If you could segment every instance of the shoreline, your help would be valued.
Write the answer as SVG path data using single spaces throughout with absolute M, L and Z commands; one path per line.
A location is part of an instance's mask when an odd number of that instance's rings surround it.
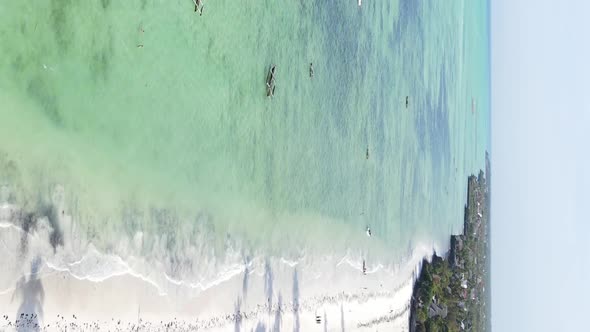
M 491 331 L 490 234 L 490 184 L 491 172 L 489 155 L 486 151 L 485 162 L 485 173 L 481 169 L 478 176 L 472 175 L 468 177 L 467 196 L 462 234 L 450 235 L 450 249 L 440 257 L 436 252 L 423 259 L 415 276 L 410 306 L 409 323 L 409 332 L 429 331 L 444 327 L 449 331 Z
M 120 260 L 129 270 L 97 279 L 76 275 L 74 270 L 64 269 L 43 260 L 42 272 L 25 274 L 20 285 L 0 291 L 0 304 L 7 318 L 0 322 L 0 330 L 19 330 L 13 326 L 24 321 L 18 317 L 23 305 L 37 307 L 33 312 L 43 312 L 43 317 L 35 317 L 33 324 L 44 324 L 37 330 L 50 331 L 65 328 L 82 331 L 91 330 L 91 326 L 109 327 L 113 329 L 132 330 L 139 327 L 147 331 L 162 331 L 173 326 L 178 330 L 259 330 L 279 326 L 297 331 L 318 328 L 318 324 L 333 330 L 335 325 L 346 330 L 371 330 L 376 327 L 407 331 L 418 331 L 416 320 L 418 308 L 416 295 L 420 293 L 420 283 L 429 267 L 449 259 L 461 235 L 452 235 L 450 249 L 443 258 L 435 254 L 429 257 L 434 247 L 418 243 L 403 261 L 393 266 L 384 266 L 376 262 L 369 266 L 367 275 L 362 275 L 361 257 L 349 252 L 340 258 L 331 257 L 327 262 L 310 257 L 311 261 L 291 261 L 282 257 L 271 257 L 272 263 L 260 257 L 251 258 L 230 274 L 204 283 L 212 285 L 198 290 L 194 287 L 203 284 L 179 281 L 165 274 L 164 286 L 139 273 L 118 256 L 97 252 L 70 264 L 79 265 L 85 260 L 101 259 L 101 255 Z M 469 176 L 463 236 L 468 228 L 469 211 L 474 205 L 471 193 L 480 180 L 486 181 L 480 171 L 480 177 Z M 10 222 L 1 226 L 6 231 L 14 232 L 13 238 L 21 238 L 23 230 Z M 47 243 L 40 244 L 29 240 L 35 251 L 47 251 L 51 249 Z M 41 238 L 49 231 L 41 227 L 38 231 Z M 25 295 L 37 286 L 37 293 Z M 19 291 L 23 300 L 19 306 Z M 2 237 L 11 238 L 10 233 Z
M 37 279 L 30 277 L 22 286 L 22 291 L 28 294 L 28 303 L 41 306 L 45 309 L 37 312 L 37 323 L 42 324 L 44 331 L 59 330 L 67 325 L 70 330 L 86 331 L 88 326 L 96 324 L 102 328 L 122 328 L 127 331 L 140 326 L 145 331 L 162 331 L 171 323 L 178 330 L 198 330 L 217 331 L 232 329 L 238 326 L 240 330 L 249 331 L 261 325 L 268 327 L 275 325 L 275 321 L 284 328 L 304 331 L 319 327 L 315 320 L 316 315 L 322 316 L 322 328 L 325 324 L 331 329 L 343 327 L 347 330 L 368 330 L 375 325 L 382 327 L 391 326 L 397 329 L 406 325 L 409 306 L 407 300 L 411 294 L 413 279 L 409 278 L 393 290 L 379 290 L 379 285 L 369 286 L 365 283 L 367 278 L 350 267 L 336 269 L 342 280 L 335 283 L 334 287 L 347 286 L 346 290 L 339 292 L 322 292 L 321 283 L 314 285 L 310 278 L 293 267 L 293 275 L 289 268 L 273 272 L 274 276 L 270 286 L 266 278 L 252 272 L 247 292 L 243 291 L 241 278 L 235 278 L 179 305 L 172 297 L 159 295 L 154 288 L 129 275 L 110 278 L 102 282 L 75 279 L 66 272 L 59 272 Z M 0 306 L 5 314 L 12 316 L 23 307 L 20 294 L 9 292 L 0 295 Z M 17 322 L 18 316 L 8 325 L 6 320 L 0 321 L 0 329 L 11 330 Z
M 372 330 L 376 327 L 407 331 L 409 304 L 416 267 L 427 252 L 433 248 L 423 244 L 416 245 L 404 260 L 392 266 L 372 262 L 366 275 L 362 274 L 361 256 L 351 253 L 339 258 L 320 259 L 310 256 L 296 262 L 280 257 L 255 257 L 244 263 L 241 270 L 203 290 L 191 290 L 191 283 L 171 281 L 159 286 L 148 276 L 127 271 L 99 278 L 94 278 L 92 273 L 86 276 L 78 275 L 76 267 L 101 259 L 101 253 L 76 258 L 69 264 L 59 265 L 64 253 L 50 254 L 52 248 L 44 240 L 46 231 L 41 228 L 38 234 L 29 234 L 29 254 L 18 261 L 32 261 L 31 268 L 25 267 L 14 282 L 5 280 L 0 295 L 0 330 L 7 331 L 20 330 L 14 326 L 22 322 L 42 325 L 41 331 L 61 330 L 67 326 L 70 330 L 88 331 L 92 325 L 114 329 L 131 330 L 140 324 L 145 331 L 165 331 L 167 324 L 177 324 L 178 330 L 195 330 L 220 331 L 239 328 L 244 331 L 256 330 L 262 324 L 268 328 L 274 325 L 274 316 L 279 317 L 279 324 L 283 329 L 305 331 L 318 328 L 315 315 L 322 316 L 320 325 L 327 326 L 329 330 Z M 11 224 L 3 224 L 1 236 L 6 245 L 14 246 L 22 241 L 22 230 Z M 20 318 L 19 313 L 31 313 L 28 322 L 26 317 Z M 56 258 L 59 267 L 51 263 Z M 121 319 L 124 328 L 116 324 Z M 73 266 L 74 270 L 62 269 Z

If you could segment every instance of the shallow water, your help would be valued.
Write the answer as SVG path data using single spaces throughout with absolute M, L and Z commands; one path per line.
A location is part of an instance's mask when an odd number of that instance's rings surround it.
M 202 17 L 194 13 L 191 1 L 158 1 L 152 0 L 79 2 L 66 0 L 0 2 L 0 177 L 3 201 L 40 214 L 43 206 L 55 210 L 52 224 L 60 224 L 65 247 L 75 254 L 62 254 L 61 263 L 91 253 L 89 242 L 99 251 L 123 257 L 128 265 L 134 259 L 150 261 L 148 274 L 159 280 L 164 272 L 173 278 L 190 280 L 216 275 L 254 257 L 279 257 L 296 260 L 315 255 L 367 257 L 371 266 L 400 264 L 419 242 L 445 249 L 449 234 L 461 228 L 467 175 L 483 167 L 484 150 L 489 149 L 489 100 L 488 11 L 486 2 L 366 1 L 360 9 L 354 1 L 261 1 L 240 4 L 226 0 L 206 2 Z M 270 64 L 277 65 L 276 93 L 272 99 L 265 96 L 265 79 Z M 371 226 L 374 237 L 365 238 L 365 226 Z M 309 63 L 314 62 L 315 77 L 309 78 Z

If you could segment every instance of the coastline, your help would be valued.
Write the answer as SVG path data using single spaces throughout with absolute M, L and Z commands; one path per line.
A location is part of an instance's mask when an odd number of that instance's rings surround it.
M 486 151 L 485 164 L 485 173 L 481 169 L 478 176 L 472 175 L 468 177 L 467 200 L 465 207 L 463 230 L 461 234 L 450 236 L 450 249 L 441 257 L 435 252 L 428 258 L 423 259 L 414 282 L 410 306 L 409 323 L 410 332 L 435 331 L 443 327 L 448 331 L 491 331 L 491 327 L 490 226 L 490 184 L 491 172 L 489 155 Z
M 129 267 L 129 271 L 97 279 L 76 275 L 75 271 L 61 268 L 43 260 L 39 271 L 25 274 L 14 288 L 0 290 L 0 304 L 5 314 L 16 314 L 15 319 L 4 319 L 0 324 L 0 330 L 20 330 L 14 326 L 24 321 L 17 316 L 24 306 L 32 306 L 34 312 L 43 314 L 26 324 L 40 324 L 39 330 L 47 331 L 60 330 L 66 326 L 71 330 L 87 330 L 91 326 L 124 330 L 142 329 L 148 331 L 162 331 L 174 325 L 175 330 L 238 331 L 261 331 L 287 329 L 297 331 L 316 329 L 321 325 L 325 330 L 372 330 L 376 327 L 402 331 L 412 331 L 426 330 L 427 322 L 418 320 L 420 295 L 426 289 L 423 280 L 427 279 L 427 272 L 459 255 L 457 245 L 473 227 L 472 216 L 478 213 L 476 191 L 481 189 L 488 201 L 489 162 L 486 162 L 487 179 L 481 171 L 479 177 L 469 176 L 465 210 L 463 235 L 451 235 L 450 250 L 442 258 L 435 253 L 430 257 L 425 257 L 434 249 L 426 245 L 417 245 L 405 260 L 391 270 L 375 262 L 368 267 L 367 275 L 363 275 L 359 257 L 350 253 L 341 258 L 332 257 L 329 261 L 320 261 L 311 257 L 296 262 L 277 257 L 269 259 L 253 258 L 239 266 L 239 271 L 231 271 L 231 275 L 208 281 L 211 286 L 196 290 L 201 285 L 179 281 L 167 276 L 163 287 Z M 14 235 L 4 234 L 6 238 L 21 238 L 23 230 L 12 224 L 5 224 L 3 232 L 12 231 Z M 107 255 L 96 252 L 96 257 L 90 255 L 66 266 L 71 266 Z M 35 251 L 51 251 L 46 242 Z M 27 241 L 34 247 L 41 245 L 32 238 Z M 487 206 L 482 212 L 489 218 Z M 29 261 L 35 262 L 34 256 Z
M 58 247 L 56 253 L 46 240 L 51 230 L 41 224 L 35 232 L 27 233 L 14 223 L 2 223 L 0 236 L 4 245 L 17 248 L 22 243 L 28 243 L 28 253 L 23 256 L 4 256 L 4 266 L 20 266 L 8 258 L 32 264 L 18 270 L 16 279 L 4 280 L 0 295 L 1 331 L 28 330 L 48 331 L 63 330 L 88 331 L 92 325 L 115 330 L 132 330 L 139 326 L 146 331 L 161 331 L 175 324 L 175 330 L 238 331 L 292 329 L 296 331 L 306 331 L 321 327 L 327 330 L 360 330 L 373 331 L 375 327 L 406 331 L 409 305 L 416 266 L 432 248 L 418 243 L 404 260 L 392 266 L 385 266 L 378 262 L 369 262 L 366 276 L 362 272 L 362 255 L 350 252 L 343 257 L 327 257 L 305 256 L 294 262 L 281 257 L 252 257 L 240 265 L 238 271 L 218 275 L 216 279 L 199 282 L 178 281 L 168 277 L 164 280 L 134 269 L 137 264 L 114 255 L 91 250 L 81 257 L 70 256 L 65 247 Z M 86 270 L 85 266 L 102 265 L 114 261 L 110 275 L 103 275 L 104 270 Z M 3 217 L 8 217 L 10 211 L 5 206 Z M 317 315 L 321 316 L 321 323 L 316 322 Z M 65 232 L 67 243 L 70 236 Z
M 481 70 L 485 38 L 480 37 L 486 11 L 482 3 L 453 3 L 433 6 L 419 3 L 375 3 L 363 9 L 320 2 L 254 3 L 246 11 L 226 1 L 212 3 L 204 17 L 196 17 L 191 6 L 145 1 L 83 3 L 51 2 L 51 13 L 31 10 L 31 4 L 11 2 L 7 16 L 1 28 L 17 33 L 0 35 L 6 47 L 5 61 L 0 63 L 3 130 L 0 139 L 0 237 L 0 331 L 186 330 L 227 331 L 408 331 L 414 286 L 430 254 L 448 249 L 447 236 L 458 227 L 464 198 L 463 177 L 480 167 L 484 146 L 489 146 L 489 110 L 487 104 L 489 84 Z M 264 75 L 272 62 L 279 70 L 277 95 L 270 101 L 263 92 Z M 307 64 L 313 62 L 316 72 L 310 81 Z M 369 225 L 374 234 L 369 240 L 364 231 Z M 465 111 L 471 99 L 471 112 Z
M 0 331 L 26 330 L 55 331 L 67 327 L 71 330 L 91 330 L 91 326 L 128 330 L 141 326 L 143 330 L 160 331 L 173 322 L 179 330 L 196 330 L 219 331 L 231 329 L 249 331 L 273 326 L 278 318 L 278 327 L 301 332 L 322 327 L 328 330 L 372 330 L 376 327 L 406 331 L 414 275 L 421 260 L 433 247 L 417 242 L 399 262 L 368 260 L 366 275 L 362 273 L 365 254 L 351 249 L 342 256 L 303 255 L 294 260 L 290 257 L 268 256 L 258 251 L 244 258 L 242 251 L 232 247 L 223 259 L 207 261 L 199 267 L 215 266 L 217 273 L 208 273 L 192 279 L 180 279 L 162 269 L 159 274 L 153 272 L 162 266 L 157 265 L 150 269 L 150 262 L 133 255 L 133 249 L 121 250 L 132 255 L 119 256 L 116 249 L 101 250 L 81 234 L 72 216 L 64 212 L 61 196 L 56 194 L 48 211 L 41 213 L 29 213 L 16 203 L 0 204 L 0 242 L 8 254 L 18 250 L 17 254 L 0 255 L 0 264 L 9 267 L 0 277 L 0 327 Z M 139 247 L 141 236 L 122 243 L 123 248 Z M 319 327 L 315 318 L 322 315 Z
M 486 154 L 486 178 L 481 170 L 479 177 L 469 176 L 465 210 L 463 235 L 451 235 L 450 250 L 442 258 L 435 253 L 430 257 L 426 257 L 434 248 L 418 244 L 404 261 L 393 267 L 385 267 L 374 261 L 363 276 L 358 254 L 350 253 L 341 258 L 322 259 L 304 256 L 298 262 L 279 257 L 264 258 L 255 257 L 245 261 L 228 275 L 222 275 L 203 284 L 176 280 L 166 275 L 164 286 L 137 272 L 117 255 L 110 258 L 121 261 L 129 270 L 100 278 L 76 275 L 74 270 L 52 265 L 50 256 L 42 257 L 39 270 L 24 274 L 15 287 L 0 290 L 0 306 L 7 318 L 0 322 L 0 329 L 10 331 L 20 329 L 15 324 L 39 324 L 35 330 L 52 331 L 67 327 L 71 330 L 88 330 L 92 326 L 122 330 L 142 329 L 148 331 L 162 331 L 174 326 L 175 330 L 238 331 L 262 331 L 286 329 L 297 331 L 316 329 L 321 326 L 325 330 L 372 330 L 376 327 L 402 331 L 412 331 L 428 331 L 427 322 L 418 320 L 419 311 L 431 305 L 421 306 L 422 294 L 427 287 L 422 281 L 433 278 L 428 273 L 452 260 L 465 259 L 457 248 L 459 241 L 465 241 L 466 234 L 473 230 L 473 216 L 482 213 L 486 215 L 485 221 L 489 220 L 489 161 Z M 32 252 L 51 252 L 51 247 L 41 238 L 46 238 L 49 230 L 42 227 L 34 235 L 28 234 Z M 22 242 L 23 230 L 13 224 L 7 223 L 2 225 L 5 239 L 12 238 Z M 97 253 L 65 265 L 70 267 L 109 255 Z M 30 321 L 20 319 L 18 313 L 30 307 L 29 312 L 42 315 Z M 5 207 L 3 214 L 6 219 L 12 208 Z M 484 278 L 484 284 L 489 285 L 489 273 Z M 485 208 L 480 212 L 477 208 L 477 202 Z M 442 306 L 441 300 L 437 299 L 436 306 Z M 25 260 L 35 262 L 35 256 Z M 489 299 L 489 286 L 485 294 Z M 489 238 L 489 231 L 482 233 Z
M 171 327 L 181 331 L 195 330 L 218 331 L 233 330 L 254 331 L 284 329 L 298 331 L 317 329 L 319 325 L 327 330 L 369 330 L 376 325 L 403 331 L 409 312 L 407 299 L 411 296 L 413 280 L 410 276 L 393 290 L 384 290 L 378 283 L 381 277 L 371 274 L 364 276 L 351 266 L 343 265 L 332 271 L 333 284 L 327 289 L 324 282 L 314 283 L 314 277 L 300 272 L 297 266 L 265 271 L 250 271 L 247 290 L 245 292 L 243 278 L 232 278 L 190 299 L 184 298 L 181 293 L 162 295 L 150 284 L 130 275 L 114 276 L 101 282 L 76 279 L 67 272 L 57 272 L 37 278 L 32 275 L 14 291 L 1 292 L 0 297 L 0 307 L 11 316 L 23 308 L 23 303 L 32 304 L 37 316 L 33 324 L 42 324 L 42 328 L 35 329 L 30 325 L 24 326 L 33 330 L 54 331 L 66 327 L 70 330 L 86 331 L 90 325 L 113 329 L 130 330 L 139 327 L 144 331 L 161 331 Z M 21 330 L 13 325 L 27 321 L 18 318 L 0 322 L 0 330 Z M 317 315 L 321 316 L 321 324 L 316 323 Z

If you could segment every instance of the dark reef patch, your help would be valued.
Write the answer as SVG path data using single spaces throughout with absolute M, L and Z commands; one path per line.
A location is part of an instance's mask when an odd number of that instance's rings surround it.
M 131 205 L 123 207 L 121 214 L 121 218 L 122 222 L 125 232 L 129 238 L 133 237 L 137 231 L 143 230 L 143 226 L 142 222 L 143 216 L 142 212 L 137 208 Z
M 48 220 L 52 230 L 50 234 L 49 241 L 51 245 L 55 252 L 58 246 L 63 246 L 64 242 L 63 237 L 63 233 L 60 226 L 59 222 L 58 213 L 53 205 L 42 205 L 39 210 L 40 216 L 45 216 Z
M 165 209 L 152 208 L 150 211 L 150 217 L 151 221 L 150 223 L 156 227 L 156 234 L 159 234 L 165 238 L 165 246 L 168 251 L 172 252 L 175 247 L 176 249 L 176 231 L 179 226 L 179 221 L 175 214 L 169 210 Z
M 109 7 L 111 3 L 111 0 L 101 0 L 100 3 L 101 1 L 101 7 L 104 9 L 102 10 L 107 10 Z
M 12 60 L 11 65 L 11 66 L 14 72 L 19 73 L 23 72 L 23 71 L 25 67 L 25 62 L 23 56 L 20 54 L 19 54 Z
M 108 69 L 109 63 L 107 54 L 104 50 L 100 50 L 95 52 L 91 59 L 91 63 L 90 68 L 94 78 L 106 78 L 106 73 Z
M 350 115 L 354 111 L 351 91 L 357 90 L 354 82 L 358 79 L 355 75 L 365 76 L 367 66 L 367 62 L 360 56 L 360 52 L 372 52 L 372 40 L 368 37 L 366 45 L 361 46 L 361 35 L 368 32 L 361 29 L 361 20 L 350 21 L 346 19 L 348 15 L 346 6 L 327 6 L 319 0 L 313 12 L 314 18 L 317 22 L 322 22 L 322 28 L 324 36 L 338 36 L 338 38 L 324 38 L 324 48 L 331 50 L 332 57 L 340 61 L 327 61 L 323 70 L 330 77 L 326 78 L 339 83 L 327 85 L 326 97 L 321 108 L 327 111 L 330 116 L 321 120 L 329 122 L 339 135 L 346 138 L 350 133 L 351 129 L 347 121 Z M 342 64 L 351 70 L 340 71 Z M 338 73 L 336 77 L 333 73 Z
M 53 205 L 49 204 L 40 204 L 39 208 L 35 212 L 25 211 L 21 212 L 19 216 L 20 222 L 20 226 L 23 231 L 21 238 L 20 245 L 19 254 L 23 257 L 28 253 L 28 235 L 33 232 L 36 231 L 39 225 L 39 221 L 44 218 L 47 218 L 49 225 L 51 229 L 48 240 L 55 253 L 58 246 L 63 246 L 64 240 L 63 232 L 59 223 L 58 213 Z
M 59 111 L 58 101 L 53 91 L 47 82 L 39 76 L 36 76 L 28 82 L 26 89 L 27 93 L 34 99 L 41 108 L 45 115 L 55 126 L 63 126 L 63 119 Z
M 431 92 L 428 93 L 425 99 L 416 110 L 415 125 L 420 148 L 424 153 L 429 152 L 432 158 L 435 171 L 448 162 L 450 151 L 450 138 L 447 81 L 445 71 L 445 66 L 441 66 L 438 97 Z
M 67 51 L 70 46 L 71 36 L 71 32 L 68 27 L 68 7 L 72 4 L 72 0 L 52 0 L 50 7 L 50 13 L 51 27 L 54 33 L 56 41 L 59 47 L 63 51 Z
M 97 46 L 89 60 L 89 64 L 90 70 L 92 77 L 95 82 L 101 79 L 105 82 L 107 80 L 111 65 L 111 59 L 114 53 L 112 27 L 109 27 L 108 32 L 108 36 L 107 40 L 105 44 L 101 46 Z M 95 39 L 92 44 L 97 44 Z
M 28 234 L 36 229 L 36 217 L 33 213 L 27 212 L 22 217 L 22 226 L 23 232 L 21 236 L 19 252 L 21 258 L 27 255 L 28 249 Z

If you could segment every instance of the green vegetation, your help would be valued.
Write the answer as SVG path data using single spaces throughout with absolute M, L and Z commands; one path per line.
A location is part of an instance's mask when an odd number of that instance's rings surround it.
M 415 283 L 411 306 L 410 325 L 410 331 L 491 331 L 490 317 L 489 238 L 489 161 L 486 153 L 486 168 L 487 178 L 481 170 L 478 177 L 471 175 L 468 180 L 468 201 L 465 208 L 464 227 L 463 234 L 451 236 L 451 247 L 445 259 L 434 254 L 431 261 L 424 260 L 420 274 Z

